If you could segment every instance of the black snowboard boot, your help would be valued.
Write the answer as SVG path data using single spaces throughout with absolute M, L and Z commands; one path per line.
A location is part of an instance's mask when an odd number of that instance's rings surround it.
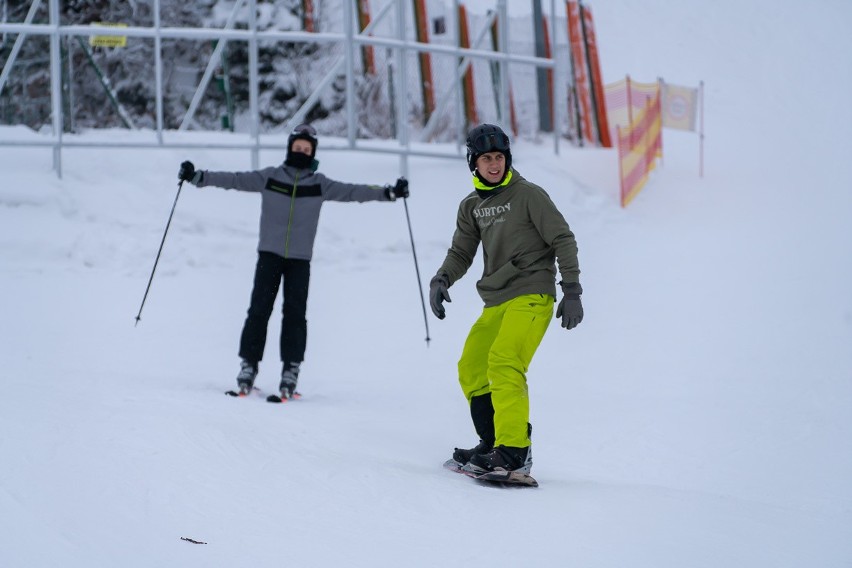
M 455 448 L 453 455 L 453 460 L 462 466 L 468 463 L 473 455 L 487 453 L 493 449 L 495 437 L 494 430 L 494 422 L 493 418 L 494 412 L 490 393 L 474 397 L 470 400 L 470 408 L 471 416 L 476 432 L 480 436 L 480 441 L 474 448 L 468 449 Z
M 465 470 L 478 474 L 495 471 L 506 471 L 529 474 L 531 470 L 532 462 L 531 446 L 527 447 L 510 447 L 501 445 L 494 448 L 490 453 L 473 455 L 465 468 Z
M 478 445 L 473 448 L 469 449 L 455 448 L 453 455 L 453 460 L 462 466 L 468 463 L 473 455 L 487 453 L 493 449 L 493 442 L 487 442 L 481 439 Z
M 252 363 L 246 360 L 241 360 L 240 367 L 240 371 L 237 377 L 237 381 L 239 392 L 242 394 L 248 394 L 252 390 L 255 379 L 258 373 L 258 367 L 257 363 Z

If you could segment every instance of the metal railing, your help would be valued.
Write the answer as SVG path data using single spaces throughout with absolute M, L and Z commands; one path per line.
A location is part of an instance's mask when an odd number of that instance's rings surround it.
M 62 176 L 62 150 L 67 147 L 200 148 L 246 149 L 250 151 L 252 166 L 258 168 L 260 150 L 283 149 L 282 137 L 260 134 L 259 102 L 258 42 L 324 43 L 341 45 L 344 56 L 315 88 L 313 93 L 286 122 L 285 132 L 303 120 L 322 90 L 342 71 L 345 75 L 346 132 L 337 143 L 324 144 L 324 149 L 338 150 L 345 149 L 395 154 L 400 157 L 400 174 L 407 175 L 409 156 L 458 157 L 463 143 L 463 131 L 460 127 L 456 136 L 456 152 L 450 153 L 428 144 L 412 142 L 412 131 L 408 114 L 408 80 L 397 80 L 393 86 L 393 105 L 396 128 L 395 145 L 375 144 L 358 136 L 355 85 L 357 70 L 353 53 L 363 46 L 382 47 L 393 53 L 393 63 L 397 77 L 409 77 L 407 55 L 422 52 L 454 57 L 457 64 L 450 88 L 441 93 L 437 108 L 443 110 L 460 104 L 461 79 L 472 61 L 496 62 L 500 67 L 496 121 L 509 132 L 509 63 L 554 70 L 555 100 L 563 100 L 568 79 L 555 59 L 510 54 L 507 0 L 496 0 L 496 9 L 487 21 L 488 26 L 496 18 L 500 40 L 499 51 L 416 42 L 407 38 L 406 20 L 407 0 L 392 0 L 381 9 L 371 26 L 385 19 L 392 9 L 396 16 L 393 26 L 397 37 L 370 36 L 371 27 L 357 33 L 353 2 L 344 0 L 344 33 L 257 30 L 257 0 L 237 0 L 233 13 L 242 5 L 248 8 L 247 29 L 232 29 L 233 14 L 224 28 L 163 27 L 160 23 L 160 0 L 152 0 L 153 27 L 100 27 L 60 24 L 60 0 L 48 0 L 49 24 L 31 23 L 42 0 L 34 0 L 24 23 L 0 23 L 0 33 L 18 35 L 0 74 L 0 94 L 5 85 L 21 44 L 27 36 L 48 36 L 50 43 L 50 92 L 52 133 L 21 139 L 0 138 L 0 146 L 44 146 L 53 148 L 53 164 L 58 176 Z M 63 103 L 60 39 L 71 37 L 117 36 L 152 39 L 154 43 L 154 68 L 155 126 L 151 136 L 129 136 L 123 141 L 86 136 L 85 140 L 63 136 Z M 249 133 L 235 134 L 225 143 L 194 141 L 173 130 L 164 130 L 163 109 L 163 39 L 216 40 L 220 46 L 227 42 L 247 42 L 248 51 Z M 212 63 L 207 68 L 178 131 L 186 129 L 210 78 Z M 562 105 L 554 104 L 554 125 L 562 124 Z M 430 121 L 420 132 L 428 139 L 436 125 Z M 560 128 L 553 127 L 554 151 L 558 153 Z M 558 37 L 551 17 L 552 38 Z M 555 15 L 555 0 L 551 0 L 551 14 Z M 215 60 L 218 55 L 215 51 L 210 60 Z

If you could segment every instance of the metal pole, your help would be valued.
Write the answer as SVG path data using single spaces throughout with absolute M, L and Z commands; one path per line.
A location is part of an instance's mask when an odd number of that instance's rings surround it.
M 59 178 L 62 177 L 61 153 L 63 129 L 62 126 L 61 59 L 60 48 L 60 36 L 59 31 L 60 21 L 59 0 L 50 0 L 49 9 L 49 18 L 50 24 L 53 28 L 50 37 L 51 85 L 52 113 L 52 123 L 55 140 L 53 155 L 53 164 Z
M 625 191 L 624 170 L 623 166 L 622 143 L 621 126 L 617 124 L 616 128 L 617 140 L 616 139 L 619 172 L 619 182 L 620 204 L 623 209 L 625 206 Z M 632 130 L 632 125 L 628 125 L 627 128 Z
M 538 130 L 546 132 L 553 129 L 554 122 L 550 110 L 551 106 L 550 102 L 550 98 L 552 94 L 548 88 L 547 73 L 547 69 L 537 66 L 535 70 L 538 98 L 538 115 L 539 121 Z M 543 22 L 544 22 L 541 0 L 533 0 L 533 17 L 535 54 L 538 57 L 545 57 L 546 50 L 545 43 Z
M 156 127 L 158 143 L 162 144 L 163 140 L 163 86 L 162 77 L 163 73 L 162 62 L 162 46 L 161 29 L 160 0 L 154 0 L 154 22 L 156 34 L 154 41 L 155 49 L 155 83 Z
M 164 244 L 176 207 L 183 183 L 182 179 L 178 184 L 178 189 L 175 198 L 166 226 L 158 251 L 152 271 L 137 315 L 135 319 L 136 320 L 135 327 L 139 323 L 146 299 L 151 286 L 152 282 L 161 254 Z
M 251 137 L 254 144 L 251 151 L 251 161 L 253 169 L 259 169 L 259 130 L 260 132 L 259 116 L 258 85 L 259 81 L 258 58 L 257 19 L 257 9 L 256 0 L 249 0 L 249 26 L 252 34 L 249 43 L 249 74 L 250 82 L 249 101 L 251 120 Z
M 456 137 L 456 141 L 457 151 L 461 151 L 462 145 L 466 139 L 466 134 L 464 112 L 464 104 L 462 92 L 462 81 L 464 76 L 463 74 L 456 77 L 453 82 L 453 88 L 455 95 L 456 113 L 456 120 L 458 127 Z M 453 45 L 459 50 L 461 43 L 461 29 L 459 0 L 453 0 L 453 12 L 454 32 Z M 462 56 L 458 51 L 455 60 L 457 66 L 463 60 Z
M 511 114 L 509 92 L 509 74 L 508 61 L 504 59 L 500 61 L 501 75 L 501 118 L 504 131 L 511 131 Z M 499 51 L 505 55 L 509 52 L 509 34 L 507 0 L 498 0 L 499 24 Z
M 0 73 L 0 92 L 2 91 L 10 73 L 11 69 L 26 38 L 27 34 L 21 33 L 16 38 L 14 42 L 10 53 Z M 34 17 L 38 10 L 41 0 L 34 0 L 23 23 L 27 24 L 31 24 Z M 4 7 L 5 10 L 5 2 Z
M 699 177 L 703 179 L 704 167 L 704 83 L 702 79 L 699 85 L 700 114 L 699 121 L 700 119 L 699 131 Z
M 657 93 L 659 98 L 660 120 L 660 140 L 662 140 L 662 127 L 663 129 L 662 120 L 663 122 L 662 112 L 664 97 L 666 90 L 666 85 L 664 80 L 662 77 L 658 77 L 657 86 Z M 660 156 L 658 157 L 659 161 L 661 167 L 664 167 L 664 158 L 662 154 L 662 149 L 660 146 Z
M 355 58 L 353 53 L 355 49 L 354 36 L 355 19 L 354 14 L 354 0 L 349 0 L 344 2 L 345 6 L 345 46 L 344 50 L 345 56 L 346 109 L 347 119 L 347 138 L 350 148 L 354 147 L 357 136 L 357 125 L 355 113 L 355 103 L 354 64 Z
M 553 91 L 551 95 L 553 98 L 553 133 L 554 153 L 559 156 L 559 146 L 562 121 L 562 113 L 560 101 L 562 100 L 561 95 L 562 90 L 558 63 L 560 60 L 558 53 L 557 29 L 556 22 L 557 17 L 556 12 L 555 0 L 551 0 L 551 18 L 550 22 L 551 32 L 551 50 L 553 65 Z
M 426 332 L 426 336 L 425 340 L 428 348 L 430 340 L 428 321 L 422 285 L 417 258 L 409 211 L 407 203 L 407 198 L 403 198 L 406 216 L 414 261 L 418 286 L 420 292 L 420 296 L 422 307 Z
M 407 58 L 408 52 L 405 46 L 398 48 L 397 55 L 397 90 L 397 121 L 398 143 L 406 150 L 410 148 L 409 138 L 409 127 L 407 117 L 408 106 L 407 101 Z M 397 0 L 397 29 L 398 39 L 407 45 L 405 21 L 406 23 L 405 12 L 406 1 Z M 405 150 L 399 157 L 401 175 L 406 178 L 408 174 L 408 155 Z
M 64 38 L 65 47 L 64 59 L 65 59 L 63 83 L 63 129 L 71 132 L 75 132 L 74 121 L 74 110 L 73 85 L 74 81 L 73 72 L 73 42 L 68 38 Z

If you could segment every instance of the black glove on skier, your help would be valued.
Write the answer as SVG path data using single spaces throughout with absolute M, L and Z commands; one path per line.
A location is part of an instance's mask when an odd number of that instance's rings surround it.
M 430 307 L 436 317 L 440 319 L 445 319 L 445 310 L 442 304 L 443 301 L 452 302 L 448 293 L 449 282 L 447 276 L 443 274 L 437 274 L 430 282 Z
M 188 161 L 184 161 L 181 165 L 178 174 L 179 181 L 189 181 L 190 183 L 197 184 L 201 180 L 203 173 L 200 171 L 196 171 L 192 162 Z
M 578 324 L 582 322 L 584 313 L 580 297 L 582 293 L 582 286 L 578 283 L 570 283 L 560 282 L 564 295 L 558 306 L 554 317 L 562 319 L 561 326 L 569 330 L 575 328 Z
M 409 196 L 408 181 L 403 177 L 399 177 L 394 186 L 388 185 L 385 186 L 385 191 L 388 198 L 392 201 L 394 201 L 398 198 L 406 198 Z

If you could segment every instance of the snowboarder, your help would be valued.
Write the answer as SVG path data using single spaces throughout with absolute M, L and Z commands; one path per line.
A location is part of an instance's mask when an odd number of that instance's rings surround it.
M 303 124 L 296 127 L 289 136 L 286 157 L 283 165 L 245 172 L 221 172 L 196 169 L 190 160 L 181 164 L 178 177 L 199 187 L 212 186 L 260 193 L 262 200 L 257 263 L 248 314 L 242 330 L 239 352 L 241 360 L 237 381 L 241 393 L 249 393 L 253 387 L 265 347 L 268 322 L 283 277 L 283 315 L 280 342 L 282 369 L 279 388 L 282 398 L 290 398 L 294 395 L 306 346 L 307 326 L 305 317 L 312 255 L 321 207 L 324 201 L 392 201 L 410 196 L 406 178 L 399 178 L 394 185 L 379 186 L 346 183 L 330 179 L 317 171 L 316 151 L 318 142 L 316 130 L 311 125 Z
M 459 382 L 469 405 L 474 428 L 480 439 L 479 444 L 469 450 L 456 448 L 448 464 L 473 474 L 496 472 L 514 472 L 528 475 L 532 464 L 526 371 L 550 321 L 556 296 L 555 280 L 557 258 L 563 295 L 556 312 L 562 326 L 570 331 L 583 320 L 576 240 L 565 219 L 542 188 L 526 180 L 513 168 L 509 137 L 497 126 L 483 123 L 469 131 L 466 143 L 468 165 L 473 177 L 474 191 L 463 199 L 458 210 L 456 231 L 445 259 L 430 283 L 430 307 L 437 318 L 445 319 L 444 301 L 451 302 L 448 288 L 461 278 L 471 266 L 481 241 L 484 259 L 483 275 L 476 285 L 484 304 L 483 312 L 473 325 L 465 342 L 458 365 Z

